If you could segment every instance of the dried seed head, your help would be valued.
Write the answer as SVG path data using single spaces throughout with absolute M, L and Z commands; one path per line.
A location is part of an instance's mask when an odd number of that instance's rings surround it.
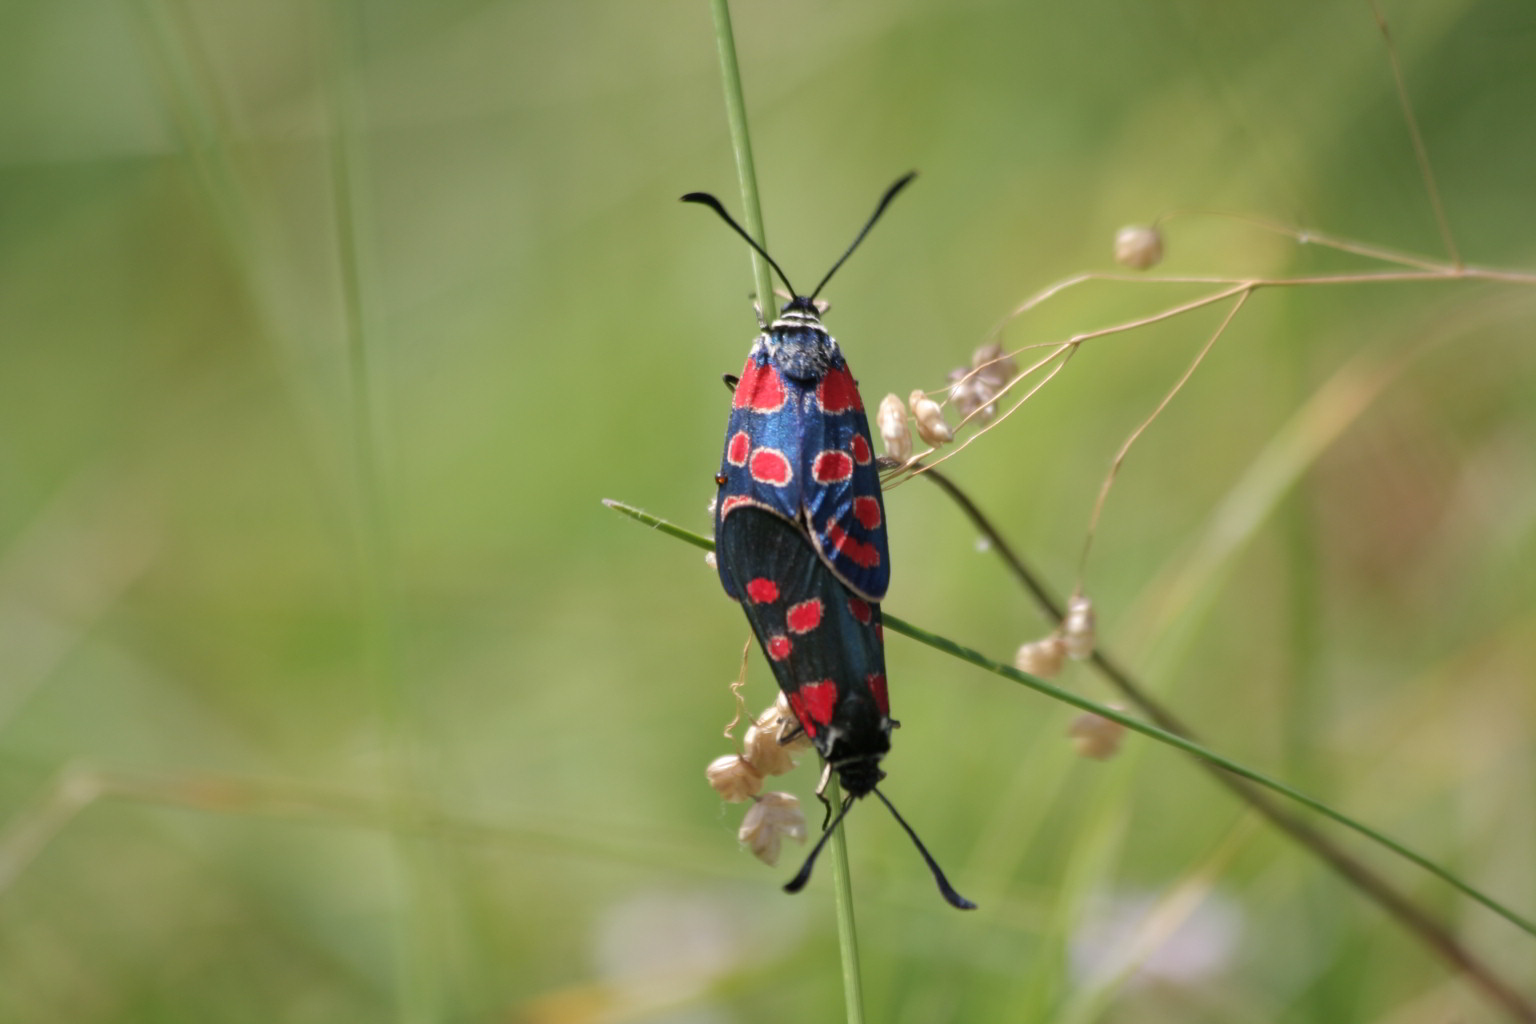
M 797 798 L 792 794 L 784 792 L 769 792 L 756 799 L 744 817 L 738 832 L 738 838 L 757 858 L 770 865 L 777 864 L 782 839 L 786 837 L 803 844 L 806 838 L 806 822 Z
M 1159 263 L 1163 257 L 1163 238 L 1156 227 L 1132 225 L 1120 229 L 1115 238 L 1114 259 L 1120 265 L 1139 270 L 1145 270 Z
M 881 401 L 877 414 L 877 425 L 886 452 L 890 457 L 903 461 L 910 457 L 912 445 L 906 418 L 906 409 L 897 395 L 889 394 Z
M 977 378 L 989 386 L 994 396 L 1018 374 L 1018 367 L 1016 361 L 1008 355 L 999 342 L 993 342 L 975 349 L 972 360 L 972 369 L 976 371 Z
M 1068 601 L 1067 614 L 1062 627 L 1065 636 L 1066 650 L 1069 656 L 1076 660 L 1085 660 L 1092 656 L 1095 645 L 1096 617 L 1091 599 L 1081 594 L 1074 594 Z
M 953 441 L 953 433 L 942 417 L 942 411 L 938 404 L 929 398 L 920 390 L 914 390 L 909 397 L 909 404 L 916 422 L 919 435 L 927 443 L 935 447 Z
M 744 739 L 745 750 L 744 757 L 756 771 L 765 776 L 786 774 L 796 766 L 790 751 L 779 742 L 777 724 L 768 728 L 764 728 L 754 725 L 749 728 Z
M 758 728 L 770 733 L 787 751 L 793 754 L 811 749 L 813 745 L 809 736 L 801 728 L 782 690 L 777 696 L 775 704 L 760 714 L 755 723 Z M 795 737 L 786 742 L 785 738 L 791 735 Z
M 1085 713 L 1074 718 L 1068 729 L 1068 735 L 1071 739 L 1075 750 L 1079 755 L 1099 760 L 1108 760 L 1118 752 L 1127 730 L 1122 724 L 1094 713 Z
M 780 691 L 776 696 L 774 704 L 762 711 L 755 720 L 755 724 L 761 728 L 768 729 L 775 729 L 788 721 L 793 720 L 792 710 L 784 693 Z
M 1066 644 L 1060 633 L 1053 633 L 1046 637 L 1020 646 L 1015 655 L 1014 664 L 1020 670 L 1044 679 L 1053 679 L 1061 672 L 1066 652 Z
M 706 769 L 706 776 L 711 786 L 728 802 L 741 802 L 754 797 L 760 791 L 763 781 L 762 774 L 750 763 L 740 756 L 732 754 L 720 757 L 711 762 Z
M 979 410 L 977 417 L 984 425 L 996 416 L 996 401 L 1002 391 L 1017 373 L 1017 364 L 1006 352 L 1000 343 L 993 342 L 975 349 L 969 367 L 956 369 L 950 373 L 951 388 L 948 397 L 963 417 L 970 417 Z
M 970 368 L 958 368 L 950 372 L 949 378 L 951 385 L 948 398 L 963 418 L 968 417 L 978 410 L 983 410 L 977 418 L 984 423 L 989 421 L 997 414 L 994 402 L 997 393 L 977 375 L 973 377 Z

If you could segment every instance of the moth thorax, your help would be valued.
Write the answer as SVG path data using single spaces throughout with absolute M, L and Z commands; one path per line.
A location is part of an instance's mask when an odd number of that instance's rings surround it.
M 845 792 L 856 797 L 862 797 L 875 788 L 885 777 L 886 773 L 880 769 L 877 757 L 865 757 L 846 761 L 835 766 L 840 783 Z
M 799 313 L 794 311 L 789 311 L 775 320 L 764 336 L 765 346 L 770 357 L 780 370 L 793 379 L 806 382 L 818 381 L 832 365 L 837 350 L 835 341 L 820 323 L 814 312 Z

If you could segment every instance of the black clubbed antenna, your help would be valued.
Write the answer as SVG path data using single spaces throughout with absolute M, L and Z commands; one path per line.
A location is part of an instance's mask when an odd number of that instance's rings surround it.
M 792 295 L 799 295 L 780 267 L 759 243 L 730 216 L 718 199 L 709 193 L 693 192 L 680 197 L 680 201 L 705 205 L 711 208 L 759 254 L 763 257 L 778 275 Z
M 964 910 L 975 909 L 978 905 L 959 894 L 951 885 L 936 862 L 911 827 L 903 818 L 887 798 L 877 788 L 872 790 L 911 838 L 933 875 L 943 898 L 954 907 Z M 828 840 L 850 809 L 855 798 L 851 795 L 845 798 L 837 815 L 823 832 L 795 877 L 783 887 L 786 892 L 797 893 L 808 883 L 816 859 Z
M 786 892 L 793 893 L 800 891 L 809 880 L 815 861 L 824 846 L 851 807 L 855 798 L 850 795 L 845 798 L 837 815 L 825 829 L 806 859 L 802 867 L 795 877 L 783 887 Z
M 906 822 L 887 798 L 877 788 L 872 790 L 886 806 L 914 843 L 933 874 L 941 894 L 947 902 L 959 910 L 977 909 L 977 904 L 960 895 L 950 884 L 937 863 L 924 846 L 910 825 Z
M 808 298 L 813 301 L 831 278 L 863 240 L 890 203 L 900 191 L 906 187 L 916 176 L 917 172 L 912 171 L 901 177 L 888 188 L 879 202 L 874 212 L 849 247 L 826 274 Z

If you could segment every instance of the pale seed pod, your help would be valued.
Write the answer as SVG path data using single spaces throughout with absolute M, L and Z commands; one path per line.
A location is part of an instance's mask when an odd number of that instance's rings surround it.
M 763 728 L 755 724 L 748 729 L 744 741 L 745 752 L 744 757 L 758 773 L 764 776 L 783 775 L 795 768 L 795 762 L 791 753 L 778 739 L 778 729 L 776 721 L 772 727 Z
M 755 723 L 758 728 L 768 732 L 792 755 L 811 749 L 813 745 L 811 739 L 800 726 L 782 690 L 776 697 L 775 704 L 760 714 Z M 794 738 L 785 743 L 785 737 L 794 732 Z
M 803 844 L 806 838 L 806 822 L 797 797 L 787 792 L 769 792 L 756 799 L 744 817 L 738 832 L 738 840 L 760 860 L 769 865 L 777 864 L 782 840 L 787 837 Z
M 1062 627 L 1064 634 L 1067 654 L 1075 660 L 1084 660 L 1091 657 L 1095 648 L 1096 618 L 1091 599 L 1081 594 L 1074 594 L 1068 601 L 1067 614 Z
M 1015 667 L 1022 671 L 1043 679 L 1053 679 L 1060 674 L 1064 664 L 1066 649 L 1064 638 L 1058 633 L 1053 633 L 1046 637 L 1020 646 L 1016 653 L 1014 661 Z
M 914 390 L 909 397 L 909 404 L 916 422 L 918 433 L 926 443 L 935 447 L 953 441 L 953 433 L 942 417 L 942 411 L 938 404 L 928 397 L 920 390 Z
M 737 754 L 718 757 L 706 767 L 706 776 L 710 784 L 723 799 L 729 802 L 740 802 L 754 798 L 761 788 L 763 781 L 762 774 L 750 763 Z
M 979 375 L 973 376 L 969 368 L 958 368 L 950 372 L 949 378 L 952 383 L 949 393 L 949 400 L 963 419 L 970 416 L 979 409 L 984 410 L 977 418 L 984 423 L 991 420 L 995 416 L 996 408 L 992 403 L 996 393 Z
M 951 384 L 949 399 L 963 418 L 970 418 L 974 414 L 982 424 L 989 422 L 997 415 L 996 399 L 1018 372 L 1016 361 L 1008 355 L 999 342 L 992 342 L 977 348 L 973 353 L 970 367 L 953 370 L 949 377 Z
M 877 414 L 877 425 L 887 455 L 903 462 L 910 457 L 912 445 L 906 418 L 906 409 L 897 395 L 889 394 L 881 401 Z
M 1076 752 L 1081 756 L 1099 760 L 1108 760 L 1118 752 L 1127 731 L 1124 725 L 1090 711 L 1073 718 L 1067 733 Z
M 1114 259 L 1118 264 L 1137 270 L 1145 270 L 1159 263 L 1163 257 L 1163 238 L 1157 227 L 1132 225 L 1120 229 L 1115 238 Z
M 977 348 L 973 354 L 972 366 L 977 378 L 991 391 L 993 397 L 1018 374 L 1017 362 L 1007 354 L 1000 342 L 992 342 Z

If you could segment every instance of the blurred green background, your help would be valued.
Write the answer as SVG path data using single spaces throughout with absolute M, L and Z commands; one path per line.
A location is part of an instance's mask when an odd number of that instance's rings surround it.
M 778 891 L 799 855 L 768 869 L 736 848 L 740 812 L 706 787 L 747 627 L 695 550 L 635 527 L 598 504 L 613 496 L 704 531 L 728 401 L 718 375 L 738 370 L 754 330 L 746 246 L 677 195 L 706 188 L 739 210 L 708 5 L 394 0 L 339 5 L 225 0 L 13 0 L 0 7 L 0 1013 L 4 1021 L 836 1021 L 842 1011 L 828 871 L 797 899 Z M 1530 286 L 1427 283 L 1260 292 L 1128 461 L 1106 510 L 1085 581 L 1100 610 L 1100 637 L 1219 750 L 1281 776 L 1397 835 L 1529 915 L 1536 904 L 1536 354 Z M 1186 207 L 1241 212 L 1440 257 L 1443 253 L 1378 33 L 1365 4 L 789 2 L 736 4 L 736 27 L 772 252 L 797 281 L 820 275 L 900 171 L 923 172 L 829 289 L 834 329 L 870 401 L 943 382 L 1011 307 L 1051 281 L 1110 264 L 1114 229 Z M 1138 739 L 1105 764 L 1078 759 L 1063 734 L 1074 712 L 893 635 L 888 650 L 899 732 L 886 788 L 980 912 L 951 912 L 889 816 L 860 808 L 849 835 L 871 1019 L 886 1021 L 1471 1021 L 1500 1019 L 1487 1002 L 1306 853 L 1262 827 L 1180 756 Z M 1387 9 L 1457 241 L 1469 263 L 1536 267 L 1536 11 L 1518 0 L 1388 0 Z M 1070 589 L 1094 496 L 1118 444 L 1153 408 L 1221 318 L 1209 311 L 1091 344 L 1026 407 L 947 466 L 1057 588 Z M 892 612 L 1003 659 L 1048 627 L 953 507 L 919 480 L 891 493 Z M 1171 223 L 1166 272 L 1295 275 L 1377 266 L 1218 219 Z M 1534 991 L 1531 938 L 1373 849 L 1360 849 L 1508 978 Z M 1010 326 L 1011 345 L 1047 341 L 1160 309 L 1195 292 L 1140 284 L 1089 286 Z M 1378 382 L 1271 503 L 1262 452 L 1299 452 L 1284 425 L 1347 366 Z M 1098 700 L 1113 694 L 1081 666 L 1063 682 Z M 371 414 L 359 405 L 352 343 L 364 348 Z M 771 678 L 754 653 L 751 704 L 772 699 Z M 786 785 L 808 800 L 815 768 L 804 764 Z

